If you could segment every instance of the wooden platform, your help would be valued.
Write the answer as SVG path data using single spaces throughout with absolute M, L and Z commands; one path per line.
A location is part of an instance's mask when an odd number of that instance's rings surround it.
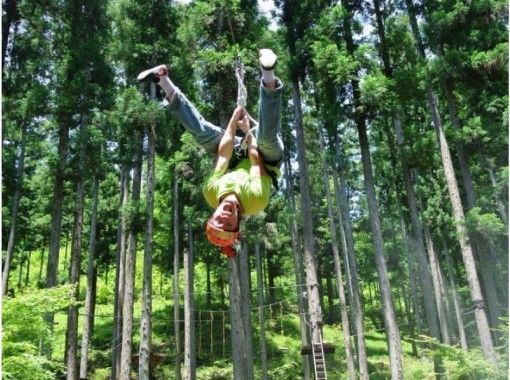
M 330 343 L 323 343 L 323 349 L 325 354 L 328 353 L 334 353 L 335 351 L 336 350 L 334 345 Z M 302 347 L 301 352 L 302 355 L 312 355 L 312 350 L 311 345 L 307 345 Z

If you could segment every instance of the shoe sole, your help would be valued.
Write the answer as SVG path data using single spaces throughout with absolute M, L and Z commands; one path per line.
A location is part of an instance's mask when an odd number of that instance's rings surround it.
M 160 75 L 166 75 L 167 74 L 167 70 L 166 66 L 162 65 L 156 67 L 154 67 L 141 72 L 137 77 L 138 82 L 150 81 L 158 83 Z M 161 74 L 159 73 L 161 72 L 164 67 L 164 72 Z
M 272 50 L 268 49 L 267 48 L 268 51 L 263 54 L 263 55 L 259 57 L 259 62 L 263 70 L 264 70 L 268 71 L 273 69 L 276 65 L 277 61 L 277 57 Z M 266 61 L 266 64 L 263 64 L 263 61 Z

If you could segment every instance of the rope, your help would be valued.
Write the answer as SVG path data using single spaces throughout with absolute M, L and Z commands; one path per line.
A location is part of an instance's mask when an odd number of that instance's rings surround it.
M 213 317 L 209 319 L 203 319 L 201 315 L 203 313 L 208 313 L 213 316 L 213 313 L 230 313 L 230 310 L 217 310 L 195 309 L 190 310 L 199 313 L 198 319 L 192 319 L 192 321 L 201 323 L 204 322 L 209 322 L 211 319 L 217 322 L 220 320 Z M 250 310 L 254 311 L 260 309 L 269 308 L 272 315 L 272 307 L 278 305 L 282 307 L 283 303 L 288 303 L 289 306 L 297 307 L 298 305 L 293 304 L 288 301 L 293 301 L 295 297 L 284 299 L 279 301 L 269 304 L 258 306 L 252 306 Z M 80 313 L 77 315 L 84 317 L 89 316 L 93 316 L 96 318 L 107 318 L 118 319 L 122 317 L 109 314 L 94 314 Z M 151 317 L 151 322 L 184 322 L 184 319 L 180 319 L 174 320 L 175 319 L 157 318 Z M 142 317 L 133 317 L 133 321 L 139 321 Z
M 245 108 L 246 107 L 247 97 L 247 91 L 245 86 L 243 82 L 244 80 L 245 71 L 244 67 L 238 55 L 236 59 L 236 64 L 235 73 L 237 80 L 238 84 L 237 105 L 237 106 Z

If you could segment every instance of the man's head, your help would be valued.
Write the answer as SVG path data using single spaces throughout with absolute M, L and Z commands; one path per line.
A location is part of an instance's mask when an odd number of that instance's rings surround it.
M 239 204 L 235 197 L 236 196 L 226 196 L 221 202 L 207 222 L 206 231 L 207 237 L 210 242 L 215 245 L 221 247 L 231 246 L 237 239 L 239 235 L 239 229 L 240 215 Z

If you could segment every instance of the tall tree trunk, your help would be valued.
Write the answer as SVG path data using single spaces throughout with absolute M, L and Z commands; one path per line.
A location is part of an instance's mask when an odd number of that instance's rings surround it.
M 140 326 L 139 369 L 139 380 L 149 380 L 151 376 L 151 361 L 152 339 L 152 260 L 153 238 L 154 193 L 155 185 L 155 170 L 154 166 L 155 160 L 155 139 L 153 127 L 149 126 L 146 131 L 148 144 L 147 165 L 146 194 L 146 208 L 145 223 L 143 277 L 142 304 L 142 312 Z
M 94 307 L 93 303 L 95 297 L 93 297 L 95 265 L 96 237 L 97 227 L 97 215 L 99 191 L 99 177 L 96 175 L 94 182 L 92 194 L 93 200 L 90 225 L 89 250 L 89 254 L 87 268 L 87 287 L 85 303 L 85 319 L 82 337 L 79 376 L 80 379 L 84 379 L 87 377 L 88 355 L 89 348 L 92 335 L 92 329 L 93 311 Z
M 444 300 L 445 307 L 445 311 L 447 319 L 448 330 L 450 335 L 450 338 L 454 337 L 454 317 L 453 312 L 452 301 L 448 291 L 442 267 L 438 264 L 437 267 L 441 298 Z M 439 264 L 440 259 L 439 255 L 436 256 Z
M 179 201 L 179 180 L 177 170 L 176 168 L 174 172 L 173 205 L 173 244 L 174 248 L 173 265 L 173 285 L 174 329 L 175 351 L 175 356 L 174 367 L 176 380 L 181 380 L 181 358 L 180 327 L 180 316 L 179 307 L 180 303 L 179 284 L 179 257 L 180 251 L 179 230 L 180 226 Z
M 246 363 L 248 370 L 249 380 L 253 380 L 254 376 L 253 339 L 253 333 L 251 317 L 251 281 L 249 259 L 246 240 L 241 240 L 241 254 L 239 257 L 239 269 L 241 288 L 241 297 L 242 317 L 245 341 L 245 347 L 243 350 L 246 356 Z
M 57 278 L 59 259 L 60 242 L 62 225 L 62 219 L 64 196 L 63 190 L 64 190 L 65 171 L 67 164 L 69 129 L 67 125 L 61 124 L 59 128 L 58 158 L 53 189 L 50 238 L 48 256 L 46 280 L 46 288 L 50 288 L 57 285 Z M 54 315 L 50 313 L 46 317 L 47 322 L 51 330 L 53 331 Z M 51 357 L 51 347 L 45 347 L 45 352 Z
M 303 129 L 299 78 L 294 76 L 291 80 L 292 90 L 292 95 L 294 106 L 294 119 L 296 134 L 297 150 L 298 161 L 300 172 L 301 211 L 303 222 L 304 254 L 304 266 L 307 296 L 309 324 L 311 328 L 311 344 L 319 344 L 322 340 L 322 311 L 320 306 L 319 291 L 319 284 L 318 284 L 313 231 L 314 230 L 313 223 L 310 196 L 310 189 L 307 162 L 306 163 L 304 128 Z
M 459 296 L 458 297 L 457 286 L 455 276 L 455 272 L 446 241 L 443 235 L 441 235 L 442 242 L 443 246 L 443 251 L 447 265 L 448 275 L 455 310 L 455 314 L 461 347 L 463 348 L 466 352 L 468 348 L 466 335 L 464 326 L 462 308 Z
M 300 323 L 301 341 L 303 346 L 308 346 L 310 339 L 305 317 L 305 307 L 301 291 L 302 291 L 301 286 L 304 280 L 303 266 L 302 249 L 299 243 L 298 236 L 298 230 L 296 218 L 296 211 L 295 202 L 291 177 L 291 167 L 289 155 L 286 151 L 284 164 L 287 198 L 289 202 L 290 214 L 290 227 L 292 251 L 294 252 L 293 257 L 294 261 L 296 289 L 297 293 L 298 309 L 300 317 Z M 310 360 L 303 360 L 303 368 L 304 378 L 306 379 L 310 378 Z
M 476 269 L 472 248 L 467 233 L 465 226 L 465 219 L 459 192 L 447 141 L 440 121 L 435 97 L 429 89 L 428 96 L 428 101 L 433 113 L 434 124 L 438 141 L 451 203 L 455 225 L 465 267 L 472 300 L 475 306 L 475 317 L 483 353 L 487 360 L 495 364 L 497 360 L 491 337 L 485 306 Z
M 426 244 L 429 260 L 431 268 L 432 277 L 434 288 L 434 294 L 436 302 L 436 306 L 438 311 L 439 322 L 441 331 L 442 341 L 447 344 L 450 344 L 450 340 L 449 336 L 448 327 L 445 309 L 445 301 L 442 297 L 441 292 L 441 288 L 439 276 L 439 265 L 438 260 L 430 232 L 429 228 L 426 223 L 423 223 L 424 228 Z
M 19 152 L 17 156 L 16 175 L 15 187 L 10 222 L 10 228 L 6 254 L 3 265 L 2 282 L 2 296 L 5 296 L 7 290 L 10 267 L 14 249 L 19 207 L 23 184 L 26 137 L 26 132 L 27 128 L 25 123 L 22 123 L 21 128 L 21 141 L 19 147 Z M 6 3 L 15 2 L 11 0 Z
M 410 239 L 401 201 L 400 197 L 401 191 L 400 179 L 398 179 L 398 173 L 394 172 L 396 176 L 394 182 L 396 206 L 399 217 L 401 234 L 404 243 L 404 247 L 408 269 L 408 275 L 411 291 L 411 298 L 413 305 L 414 314 L 411 314 L 409 305 L 406 303 L 405 308 L 408 319 L 413 348 L 413 353 L 417 356 L 417 351 L 416 344 L 414 340 L 415 334 L 414 328 L 416 319 L 420 319 L 416 287 L 414 282 L 415 276 L 415 264 L 411 257 L 411 254 L 413 246 Z M 387 130 L 388 143 L 391 165 L 394 169 L 398 167 L 397 159 L 394 154 L 395 148 L 394 140 L 391 138 L 390 131 Z M 378 30 L 383 27 L 380 14 L 378 0 L 373 0 L 376 5 L 376 12 L 378 23 Z M 405 176 L 410 174 L 406 162 L 400 164 L 407 170 L 403 170 Z M 394 116 L 393 121 L 394 125 L 400 126 L 400 120 L 399 116 Z M 387 53 L 383 46 L 381 49 L 383 51 L 382 55 L 386 57 L 383 61 L 385 62 L 385 69 L 389 63 L 386 63 Z M 385 42 L 384 31 L 380 32 L 380 39 Z M 425 270 L 428 270 L 425 259 Z M 405 290 L 402 294 L 405 300 Z M 405 156 L 401 155 L 402 160 Z M 411 192 L 413 190 L 409 185 Z M 408 184 L 410 185 L 410 180 Z
M 27 263 L 27 267 L 25 275 L 24 288 L 27 288 L 28 286 L 29 281 L 30 277 L 30 267 L 31 261 L 32 251 L 28 251 L 27 254 L 27 260 L 26 258 Z
M 193 230 L 190 222 L 188 222 L 188 249 L 183 258 L 184 280 L 185 289 L 184 298 L 184 335 L 185 339 L 184 344 L 184 380 L 196 380 L 196 352 L 195 319 L 194 286 L 194 272 L 193 249 Z
M 343 282 L 343 278 L 338 247 L 338 242 L 336 233 L 337 229 L 333 212 L 328 169 L 328 165 L 323 154 L 322 164 L 324 184 L 330 229 L 332 250 L 335 270 L 335 274 L 338 290 L 340 310 L 343 336 L 347 367 L 347 375 L 348 379 L 356 379 L 356 374 L 352 349 L 350 331 L 350 324 L 348 316 L 346 300 Z M 320 147 L 322 152 L 325 152 L 325 145 L 323 139 L 322 131 L 320 131 Z
M 480 339 L 482 350 L 485 358 L 490 362 L 496 364 L 497 359 L 490 332 L 485 306 L 475 265 L 472 248 L 465 227 L 465 219 L 458 187 L 454 172 L 453 165 L 448 145 L 439 114 L 436 96 L 433 92 L 431 87 L 427 86 L 426 90 L 427 94 L 427 102 L 430 110 L 439 148 L 450 199 L 453 211 L 453 216 L 467 276 L 472 301 L 475 307 L 475 318 Z M 417 24 L 414 6 L 411 0 L 406 0 L 406 4 L 412 31 L 420 58 L 425 61 L 426 59 L 425 52 Z
M 431 335 L 439 340 L 441 339 L 440 330 L 438 322 L 438 315 L 433 296 L 433 286 L 431 274 L 427 261 L 423 236 L 419 221 L 417 208 L 409 170 L 402 146 L 404 143 L 400 115 L 395 113 L 393 122 L 394 122 L 401 161 L 404 183 L 411 215 L 411 220 L 413 239 L 415 246 L 414 252 L 417 260 L 425 307 L 425 311 L 429 330 Z M 380 43 L 379 48 L 385 74 L 389 78 L 393 78 L 393 72 L 387 47 L 386 42 L 383 14 L 380 5 L 380 0 L 374 0 L 374 8 L 376 19 L 377 29 Z M 436 373 L 442 373 L 442 367 L 440 363 L 435 361 Z
M 42 285 L 42 275 L 43 271 L 44 261 L 45 247 L 41 248 L 40 255 L 39 267 L 38 278 L 37 283 Z
M 413 251 L 418 265 L 419 278 L 422 289 L 422 293 L 427 321 L 427 325 L 431 336 L 441 340 L 441 332 L 439 322 L 437 307 L 434 298 L 434 289 L 431 272 L 427 258 L 422 228 L 419 218 L 418 205 L 411 179 L 411 174 L 404 151 L 404 138 L 400 118 L 398 115 L 394 120 L 394 124 L 395 128 L 403 175 L 404 185 L 406 192 L 410 214 L 414 247 Z
M 5 60 L 7 48 L 8 43 L 10 34 L 10 29 L 13 23 L 17 22 L 19 19 L 19 14 L 17 8 L 17 0 L 6 0 L 2 7 L 5 12 L 2 18 L 2 67 L 5 68 Z
M 358 120 L 357 124 L 363 167 L 365 187 L 368 203 L 370 223 L 375 252 L 376 266 L 380 288 L 381 300 L 388 344 L 392 379 L 403 379 L 402 352 L 400 344 L 400 335 L 396 319 L 392 294 L 387 271 L 383 241 L 380 225 L 380 220 L 378 207 L 376 198 L 368 140 L 365 123 L 365 120 Z
M 79 175 L 76 186 L 76 195 L 73 234 L 71 248 L 69 283 L 76 285 L 75 294 L 75 299 L 79 300 L 79 286 L 80 274 L 81 252 L 81 247 L 83 227 L 83 214 L 85 193 L 83 173 L 86 152 L 84 142 L 79 151 L 79 166 L 78 171 Z M 78 305 L 73 305 L 68 308 L 66 347 L 66 356 L 67 380 L 76 380 L 78 375 L 77 347 L 78 343 Z M 86 116 L 82 114 L 82 119 L 80 125 L 80 135 L 86 131 L 88 121 Z
M 253 380 L 254 376 L 253 367 L 253 362 L 249 357 L 248 342 L 252 343 L 247 334 L 246 324 L 251 322 L 246 320 L 246 315 L 245 310 L 250 307 L 246 303 L 244 286 L 248 285 L 248 279 L 242 279 L 243 273 L 241 266 L 241 260 L 247 259 L 245 250 L 240 250 L 236 256 L 228 260 L 229 268 L 230 307 L 231 330 L 233 373 L 233 379 Z
M 359 100 L 359 84 L 357 80 L 352 80 L 351 83 L 353 93 L 355 110 L 353 115 L 357 128 L 363 169 L 365 190 L 368 203 L 369 216 L 375 253 L 376 268 L 379 282 L 382 307 L 389 353 L 390 364 L 390 368 L 392 379 L 403 379 L 402 351 L 400 341 L 400 333 L 398 329 L 386 264 L 382 234 L 380 224 L 379 210 L 376 197 L 374 180 L 367 133 L 365 117 L 357 108 Z M 352 55 L 355 53 L 355 47 L 352 35 L 352 22 L 353 12 L 352 5 L 346 0 L 342 0 L 342 4 L 346 10 L 344 17 L 345 40 L 348 52 Z
M 212 291 L 211 290 L 211 263 L 208 259 L 206 262 L 206 309 L 211 310 Z
M 123 164 L 121 171 L 119 195 L 120 193 L 120 200 L 117 231 L 116 258 L 115 286 L 114 301 L 114 316 L 112 357 L 112 380 L 117 380 L 117 375 L 120 371 L 120 350 L 122 339 L 122 315 L 124 295 L 125 261 L 127 228 L 127 209 L 129 197 L 129 186 L 130 178 L 128 165 Z
M 17 288 L 18 292 L 21 292 L 22 286 L 22 281 L 23 267 L 26 260 L 26 258 L 24 252 L 22 252 L 23 256 L 20 260 L 18 274 Z
M 257 288 L 258 306 L 259 332 L 260 346 L 261 364 L 262 380 L 269 380 L 268 373 L 268 368 L 267 347 L 265 331 L 265 317 L 263 305 L 264 305 L 263 284 L 262 261 L 259 242 L 255 240 L 254 246 L 255 250 L 256 262 Z
M 499 318 L 501 314 L 498 298 L 498 291 L 496 285 L 496 271 L 494 270 L 496 255 L 491 248 L 491 245 L 484 242 L 484 238 L 475 233 L 471 236 L 474 243 L 474 254 L 478 259 L 480 265 L 478 269 L 482 276 L 483 285 L 488 305 L 488 315 L 491 327 L 496 328 L 499 324 Z M 472 177 L 465 151 L 464 145 L 460 142 L 456 147 L 457 157 L 460 169 L 463 186 L 466 197 L 466 209 L 469 210 L 475 207 L 477 200 Z M 445 83 L 445 91 L 449 114 L 454 130 L 461 131 L 461 123 L 458 114 L 457 106 L 453 89 L 453 84 L 451 80 Z
M 268 297 L 268 301 L 271 305 L 276 302 L 276 298 L 275 275 L 275 270 L 272 258 L 274 254 L 270 251 L 266 251 L 266 266 L 267 286 L 266 288 Z
M 359 375 L 361 380 L 367 380 L 369 375 L 365 339 L 364 326 L 363 322 L 364 318 L 358 272 L 354 244 L 354 240 L 351 221 L 349 214 L 349 207 L 348 190 L 342 175 L 341 167 L 337 167 L 337 172 L 334 176 L 334 182 L 337 205 L 337 212 L 340 223 L 340 229 L 344 243 L 344 249 L 346 257 L 345 263 L 345 267 L 348 268 L 347 275 L 350 279 L 349 283 L 351 288 L 353 315 L 357 347 L 358 367 Z M 334 138 L 336 160 L 338 163 L 342 162 L 340 144 L 337 137 Z
M 134 291 L 137 239 L 137 224 L 133 219 L 128 227 L 127 242 L 124 269 L 124 296 L 122 308 L 122 328 L 120 369 L 118 374 L 121 379 L 129 379 L 131 370 L 133 319 Z M 135 150 L 133 156 L 133 181 L 131 198 L 131 202 L 137 219 L 138 219 L 141 185 L 142 159 L 142 146 L 143 140 L 141 131 L 136 131 L 134 135 L 134 141 L 136 141 Z
M 456 147 L 456 152 L 462 179 L 466 200 L 467 209 L 473 208 L 476 204 L 476 196 L 471 173 L 465 152 L 465 148 L 463 143 L 459 142 Z M 445 93 L 451 122 L 454 129 L 460 132 L 461 128 L 461 124 L 459 119 L 455 97 L 453 91 L 453 85 L 452 81 L 447 81 L 445 84 Z

